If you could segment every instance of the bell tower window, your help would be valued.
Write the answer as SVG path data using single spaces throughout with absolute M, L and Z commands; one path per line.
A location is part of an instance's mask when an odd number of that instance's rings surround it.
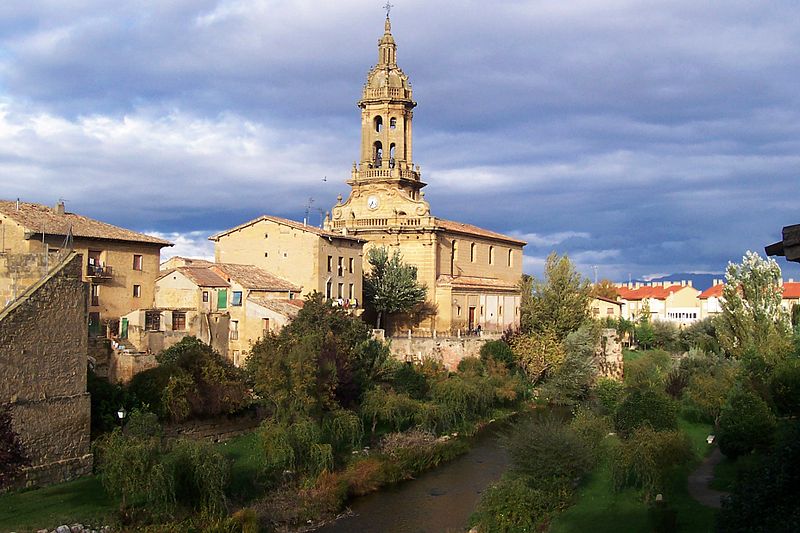
M 396 147 L 394 143 L 390 143 L 389 158 L 389 164 L 390 168 L 393 168 L 395 163 L 395 151 Z
M 380 141 L 376 141 L 373 146 L 373 158 L 375 167 L 381 167 L 382 163 L 383 151 L 382 144 Z
M 394 130 L 395 128 L 396 130 L 397 123 L 397 119 L 393 117 L 390 120 L 390 129 Z
M 374 122 L 375 131 L 379 134 L 382 130 L 383 126 L 383 119 L 381 115 L 375 117 Z

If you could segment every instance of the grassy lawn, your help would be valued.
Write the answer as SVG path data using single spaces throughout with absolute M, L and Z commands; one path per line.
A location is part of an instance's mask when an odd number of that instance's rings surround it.
M 41 528 L 48 528 L 52 529 L 61 524 L 71 524 L 77 522 L 94 525 L 107 525 L 116 508 L 104 490 L 98 478 L 91 476 L 74 481 L 40 489 L 0 495 L 0 531 L 35 531 Z
M 240 502 L 252 499 L 264 493 L 257 483 L 258 476 L 262 469 L 263 452 L 256 432 L 252 432 L 217 444 L 218 449 L 231 463 L 230 481 L 228 493 L 231 498 Z
M 610 533 L 619 532 L 644 533 L 652 531 L 647 507 L 638 491 L 631 489 L 616 492 L 613 487 L 610 465 L 606 460 L 592 473 L 579 489 L 576 503 L 555 518 L 549 530 L 552 533 L 567 533 L 587 531 L 594 533 Z M 665 499 L 677 511 L 679 531 L 703 533 L 713 531 L 715 510 L 703 506 L 693 500 L 688 493 L 686 480 L 689 472 L 697 466 L 695 464 L 676 473 L 666 490 Z M 706 437 L 712 427 L 706 424 L 689 422 L 681 419 L 678 427 L 687 434 L 698 457 L 701 458 L 711 451 L 706 441 Z

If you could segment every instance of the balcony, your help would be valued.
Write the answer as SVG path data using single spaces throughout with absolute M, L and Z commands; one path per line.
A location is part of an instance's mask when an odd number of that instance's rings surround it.
M 87 267 L 87 271 L 86 275 L 88 279 L 94 283 L 102 283 L 112 279 L 113 275 L 112 267 L 106 266 L 102 266 L 94 264 L 89 264 Z

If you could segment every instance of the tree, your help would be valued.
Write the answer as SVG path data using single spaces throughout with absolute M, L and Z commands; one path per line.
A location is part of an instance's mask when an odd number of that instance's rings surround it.
M 723 291 L 721 305 L 722 313 L 717 317 L 716 328 L 720 344 L 729 355 L 737 358 L 756 353 L 765 358 L 782 356 L 791 349 L 789 335 L 790 330 L 788 316 L 781 307 L 782 293 L 780 266 L 772 259 L 763 259 L 756 253 L 748 251 L 743 258 L 741 264 L 729 263 L 726 272 L 726 281 Z
M 370 271 L 364 278 L 364 288 L 365 300 L 377 311 L 376 327 L 380 329 L 382 316 L 411 311 L 426 300 L 427 287 L 417 281 L 417 267 L 403 263 L 400 253 L 395 250 L 391 257 L 385 246 L 371 248 L 368 253 L 368 261 L 371 267 Z
M 755 449 L 762 450 L 767 449 L 771 443 L 776 426 L 776 420 L 766 403 L 756 394 L 740 387 L 733 390 L 721 410 L 719 422 L 718 436 L 720 451 L 731 459 L 749 453 Z
M 598 297 L 616 300 L 618 294 L 617 289 L 614 283 L 606 278 L 591 286 L 591 297 Z
M 527 279 L 523 278 L 522 287 L 530 286 L 531 293 L 527 295 L 523 292 L 521 316 L 521 329 L 527 333 L 552 331 L 560 341 L 569 333 L 576 330 L 587 320 L 591 287 L 589 280 L 580 275 L 566 255 L 560 256 L 553 251 L 546 260 L 543 282 L 535 278 Z

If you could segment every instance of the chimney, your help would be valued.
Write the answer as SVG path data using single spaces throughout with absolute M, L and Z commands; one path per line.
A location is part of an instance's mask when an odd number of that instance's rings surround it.
M 20 205 L 20 200 L 21 199 L 17 198 L 16 203 L 16 211 L 19 211 Z
M 681 280 L 680 283 L 681 287 L 685 287 L 686 286 L 686 282 L 685 280 Z
M 693 281 L 691 280 L 687 280 L 687 282 L 686 282 L 688 287 L 693 287 Z
M 59 200 L 56 205 L 55 207 L 55 211 L 57 215 L 64 215 L 65 213 L 65 204 L 63 200 Z

